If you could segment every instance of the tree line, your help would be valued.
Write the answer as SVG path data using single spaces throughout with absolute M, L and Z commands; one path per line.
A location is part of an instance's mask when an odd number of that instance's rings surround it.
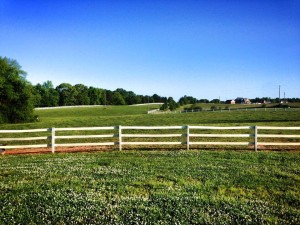
M 63 83 L 55 87 L 51 81 L 47 81 L 41 84 L 33 85 L 26 80 L 26 73 L 21 67 L 16 60 L 5 57 L 0 57 L 0 123 L 13 123 L 33 121 L 35 120 L 34 109 L 36 107 L 49 107 L 62 106 L 85 105 L 127 105 L 149 103 L 161 103 L 168 102 L 170 99 L 174 101 L 172 98 L 163 97 L 156 94 L 151 96 L 147 95 L 138 95 L 131 91 L 127 91 L 121 88 L 119 88 L 113 91 L 94 87 L 88 87 L 82 84 L 72 85 L 68 83 Z
M 68 83 L 63 83 L 55 87 L 51 81 L 47 81 L 41 84 L 33 85 L 26 80 L 26 73 L 21 67 L 16 60 L 10 59 L 6 57 L 0 57 L 0 123 L 13 123 L 31 121 L 35 121 L 34 110 L 35 107 L 49 107 L 62 106 L 85 105 L 127 105 L 149 103 L 163 103 L 160 109 L 163 110 L 174 110 L 179 107 L 185 105 L 199 103 L 224 103 L 218 99 L 214 99 L 210 101 L 207 99 L 197 99 L 191 96 L 182 96 L 177 103 L 172 97 L 163 97 L 156 94 L 151 96 L 147 95 L 138 95 L 131 91 L 127 91 L 121 88 L 119 88 L 113 91 L 80 84 L 72 85 Z M 263 98 L 250 99 L 253 102 L 267 101 L 271 103 L 275 102 L 279 102 L 279 99 Z M 300 102 L 300 98 L 289 98 L 284 101 L 293 102 Z
M 63 83 L 55 87 L 53 85 L 51 81 L 46 81 L 45 83 L 39 84 L 33 86 L 33 90 L 34 104 L 35 107 L 47 107 L 62 106 L 85 105 L 127 105 L 149 103 L 158 103 L 167 101 L 167 97 L 162 97 L 156 94 L 151 96 L 145 95 L 138 95 L 131 91 L 127 91 L 121 88 L 119 88 L 113 91 L 94 87 L 90 86 L 90 87 L 80 84 L 72 85 L 68 83 Z

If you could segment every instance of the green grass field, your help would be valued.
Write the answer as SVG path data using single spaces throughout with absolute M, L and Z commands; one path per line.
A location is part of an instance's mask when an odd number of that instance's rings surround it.
M 299 153 L 267 152 L 212 151 L 124 151 L 117 152 L 80 153 L 10 156 L 0 157 L 0 203 L 0 224 L 300 224 L 300 195 L 299 191 L 300 181 L 300 157 Z
M 151 151 L 140 148 L 134 150 L 98 152 L 21 155 L 0 155 L 0 224 L 199 224 L 300 224 L 300 151 L 263 151 L 259 152 L 234 150 L 224 146 L 225 151 L 209 151 L 201 149 L 188 151 L 169 149 L 165 151 Z M 107 107 L 37 110 L 40 121 L 36 123 L 18 124 L 2 124 L 0 129 L 23 129 L 57 127 L 76 127 L 130 125 L 202 125 L 231 126 L 248 125 L 285 126 L 300 126 L 300 111 L 256 111 L 206 112 L 179 114 L 147 115 L 148 106 L 111 106 Z
M 125 125 L 141 125 L 148 126 L 157 125 L 161 126 L 172 125 L 230 125 L 265 125 L 300 126 L 300 110 L 294 111 L 252 111 L 208 112 L 165 114 L 147 114 L 148 106 L 112 106 L 106 107 L 98 106 L 100 107 L 84 108 L 70 108 L 60 109 L 36 110 L 35 112 L 39 117 L 39 122 L 22 124 L 2 124 L 0 129 L 28 129 L 33 128 L 68 127 L 108 126 Z

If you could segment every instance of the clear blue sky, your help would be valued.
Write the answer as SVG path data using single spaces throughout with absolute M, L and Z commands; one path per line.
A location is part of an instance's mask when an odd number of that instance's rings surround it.
M 138 94 L 148 95 L 157 94 L 163 96 L 172 96 L 175 100 L 184 95 L 210 99 L 219 98 L 223 100 L 239 97 L 277 97 L 279 84 L 286 97 L 300 97 L 300 0 L 223 0 L 209 0 L 205 1 L 197 0 L 92 0 L 0 0 L 0 56 L 16 59 L 28 74 L 27 78 L 33 85 L 49 80 L 56 86 L 64 82 L 75 84 L 81 83 L 86 85 L 113 90 L 120 87 Z

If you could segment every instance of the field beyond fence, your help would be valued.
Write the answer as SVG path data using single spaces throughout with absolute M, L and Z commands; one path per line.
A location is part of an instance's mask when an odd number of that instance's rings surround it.
M 266 108 L 258 107 L 248 107 L 236 108 L 238 107 L 230 108 L 224 108 L 215 106 L 210 108 L 196 109 L 188 109 L 182 110 L 166 111 L 156 110 L 152 110 L 147 113 L 152 114 L 167 114 L 186 113 L 213 112 L 238 112 L 236 111 L 245 112 L 278 112 L 282 111 L 287 112 L 300 111 L 300 108 L 279 108 L 273 107 L 275 108 L 270 108 L 264 107 Z

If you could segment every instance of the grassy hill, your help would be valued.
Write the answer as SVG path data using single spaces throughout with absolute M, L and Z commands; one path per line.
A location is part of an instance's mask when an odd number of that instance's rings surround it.
M 87 107 L 55 109 L 36 110 L 35 112 L 39 117 L 39 122 L 22 124 L 2 124 L 0 129 L 24 129 L 37 128 L 60 127 L 75 127 L 98 126 L 133 125 L 147 125 L 145 126 L 158 125 L 162 126 L 167 125 L 271 125 L 294 126 L 300 126 L 300 111 L 286 111 L 282 110 L 274 111 L 235 111 L 184 113 L 158 114 L 147 114 L 148 109 L 158 108 L 158 106 L 145 106 L 110 106 L 106 107 L 102 106 L 96 107 Z

